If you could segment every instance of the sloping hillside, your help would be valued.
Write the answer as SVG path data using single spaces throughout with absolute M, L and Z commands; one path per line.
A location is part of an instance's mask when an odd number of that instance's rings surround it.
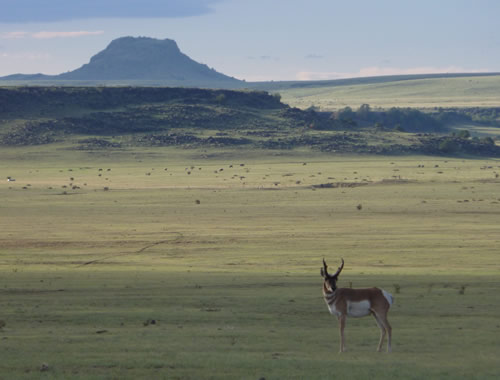
M 265 92 L 177 88 L 95 87 L 14 87 L 0 89 L 0 145 L 16 146 L 59 143 L 70 149 L 99 150 L 125 149 L 138 146 L 181 146 L 185 148 L 210 147 L 246 147 L 250 149 L 286 149 L 303 148 L 336 153 L 404 154 L 410 153 L 429 154 L 466 154 L 492 156 L 500 156 L 500 149 L 491 138 L 472 138 L 466 134 L 448 135 L 444 126 L 430 115 L 414 110 L 392 110 L 386 113 L 378 111 L 330 113 L 292 108 L 282 103 L 279 97 Z M 442 133 L 438 135 L 427 133 L 436 130 Z
M 369 104 L 373 107 L 389 108 L 394 107 L 430 108 L 439 107 L 497 107 L 500 103 L 500 75 L 485 74 L 469 75 L 462 76 L 420 76 L 363 78 L 334 81 L 299 83 L 295 83 L 273 90 L 280 93 L 284 102 L 293 106 L 301 108 L 307 108 L 313 105 L 324 110 L 337 110 L 347 106 L 357 108 L 363 104 Z

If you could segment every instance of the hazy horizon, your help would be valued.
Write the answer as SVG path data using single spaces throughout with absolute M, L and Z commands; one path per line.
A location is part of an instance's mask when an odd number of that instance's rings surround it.
M 103 49 L 114 39 L 125 36 L 142 36 L 174 39 L 184 53 L 224 74 L 249 81 L 317 80 L 386 75 L 411 74 L 500 72 L 500 37 L 497 32 L 496 15 L 500 13 L 500 3 L 491 0 L 467 1 L 444 0 L 439 2 L 424 0 L 418 3 L 387 0 L 377 2 L 359 1 L 312 0 L 306 3 L 298 0 L 253 1 L 235 0 L 94 0 L 80 1 L 48 0 L 41 5 L 37 0 L 0 0 L 3 11 L 0 15 L 0 76 L 19 73 L 28 74 L 57 74 L 73 70 L 88 62 L 91 57 Z

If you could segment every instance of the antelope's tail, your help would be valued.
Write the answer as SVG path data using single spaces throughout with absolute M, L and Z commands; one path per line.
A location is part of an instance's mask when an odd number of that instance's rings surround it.
M 394 302 L 394 298 L 391 294 L 386 291 L 382 289 L 382 292 L 387 301 L 388 301 L 389 305 L 392 305 Z

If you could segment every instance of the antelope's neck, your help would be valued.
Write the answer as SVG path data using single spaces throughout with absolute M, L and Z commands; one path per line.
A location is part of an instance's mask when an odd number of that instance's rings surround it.
M 323 293 L 325 300 L 330 301 L 336 297 L 336 290 L 331 291 L 326 288 L 325 284 L 323 284 Z
M 331 291 L 327 289 L 325 285 L 323 285 L 323 293 L 325 302 L 331 314 L 336 316 L 338 317 L 342 314 L 337 310 L 336 303 L 337 299 L 337 295 L 336 290 Z

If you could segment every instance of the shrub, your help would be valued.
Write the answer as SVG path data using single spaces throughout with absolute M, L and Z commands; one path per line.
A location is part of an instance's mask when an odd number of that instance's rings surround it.
M 483 144 L 490 145 L 495 145 L 495 142 L 494 141 L 491 137 L 487 136 L 489 137 L 485 137 L 481 139 L 481 141 Z
M 467 130 L 461 130 L 455 135 L 460 138 L 466 139 L 470 138 L 470 132 Z
M 224 94 L 220 94 L 215 97 L 215 101 L 220 104 L 224 104 L 226 101 L 226 95 Z
M 446 153 L 453 153 L 457 151 L 459 147 L 457 143 L 452 139 L 451 138 L 447 138 L 445 139 L 439 143 L 439 147 L 438 148 L 441 152 Z

